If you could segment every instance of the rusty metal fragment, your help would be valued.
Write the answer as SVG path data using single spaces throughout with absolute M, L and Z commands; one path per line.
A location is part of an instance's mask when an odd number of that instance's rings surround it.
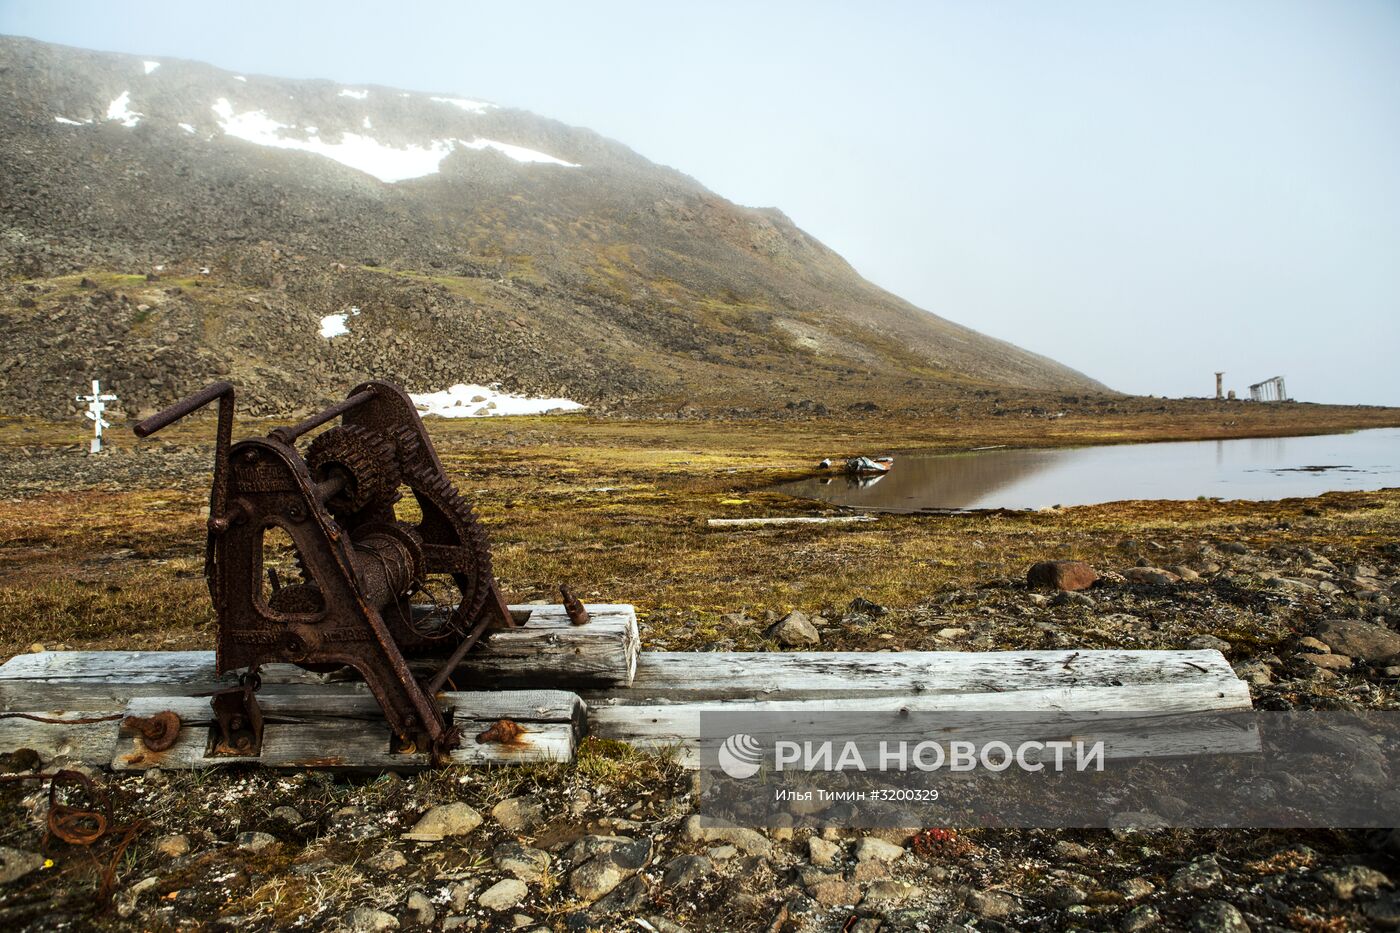
M 566 586 L 561 585 L 560 590 L 562 601 L 568 617 L 573 625 L 584 625 L 590 621 L 590 616 L 582 602 L 571 593 Z
M 138 733 L 145 748 L 154 752 L 166 751 L 174 745 L 181 727 L 181 721 L 177 713 L 166 709 L 149 717 L 128 716 L 122 721 L 122 726 Z
M 521 738 L 527 731 L 513 720 L 503 718 L 496 721 L 491 727 L 477 735 L 476 739 L 479 744 L 496 743 L 508 745 L 519 744 Z

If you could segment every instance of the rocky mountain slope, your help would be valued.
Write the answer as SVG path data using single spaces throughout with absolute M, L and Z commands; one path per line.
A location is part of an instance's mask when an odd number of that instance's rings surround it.
M 740 207 L 609 139 L 519 110 L 444 94 L 234 74 L 200 63 L 77 50 L 14 37 L 0 39 L 0 411 L 63 414 L 76 384 L 101 376 L 135 413 L 224 375 L 241 384 L 251 412 L 291 411 L 319 403 L 369 374 L 401 381 L 417 392 L 477 382 L 608 406 L 780 407 L 795 400 L 907 399 L 993 386 L 1093 392 L 1104 387 L 1062 365 L 928 313 L 876 287 L 777 210 Z

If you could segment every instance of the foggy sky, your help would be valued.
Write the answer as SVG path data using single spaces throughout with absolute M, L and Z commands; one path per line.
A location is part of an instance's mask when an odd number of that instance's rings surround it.
M 108 2 L 0 0 L 0 31 L 88 48 L 200 60 L 241 72 L 370 83 L 491 100 L 597 130 L 741 203 L 780 208 L 878 284 L 935 313 L 1062 361 L 1120 390 L 1146 394 L 1212 394 L 1217 368 L 1235 389 L 1280 373 L 1299 400 L 1400 404 L 1400 3 L 1383 0 L 1209 0 L 1205 2 L 715 3 L 598 3 Z

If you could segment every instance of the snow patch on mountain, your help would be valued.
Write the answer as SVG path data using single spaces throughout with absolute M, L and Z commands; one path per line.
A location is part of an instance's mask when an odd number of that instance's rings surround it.
M 78 126 L 87 125 L 93 122 L 91 119 L 81 120 L 73 120 L 60 115 L 54 115 L 55 122 L 65 125 Z
M 111 102 L 106 112 L 106 119 L 117 121 L 128 128 L 137 126 L 144 114 L 130 110 L 130 91 L 122 91 L 124 92 Z
M 491 149 L 499 152 L 518 162 L 554 164 L 564 167 L 580 167 L 579 163 L 572 163 L 538 151 L 520 146 L 489 139 L 476 138 L 471 141 L 462 143 L 465 147 L 476 150 Z
M 235 112 L 232 103 L 222 97 L 211 107 L 225 134 L 259 145 L 310 152 L 327 157 L 389 183 L 436 173 L 442 160 L 453 150 L 453 140 L 434 140 L 426 147 L 412 145 L 397 147 L 386 145 L 371 137 L 349 132 L 342 133 L 339 143 L 331 143 L 314 136 L 303 139 L 282 134 L 296 128 L 273 120 L 263 111 Z
M 452 418 L 512 415 L 528 415 L 581 410 L 586 406 L 565 398 L 537 398 L 503 392 L 498 385 L 489 386 L 457 384 L 444 391 L 416 394 L 410 393 L 410 397 L 421 414 Z
M 155 70 L 160 67 L 161 62 L 156 61 L 147 60 L 143 62 L 144 73 L 148 75 L 155 71 Z
M 341 89 L 338 96 L 346 97 L 358 100 L 365 100 L 369 95 L 368 90 L 363 90 Z
M 430 100 L 451 105 L 470 113 L 483 113 L 498 106 L 492 103 L 460 98 L 440 97 L 429 97 Z
M 310 152 L 330 158 L 389 183 L 433 174 L 439 171 L 442 160 L 458 146 L 474 150 L 493 149 L 520 163 L 552 164 L 564 167 L 579 167 L 578 165 L 532 149 L 495 140 L 476 138 L 470 141 L 455 139 L 435 139 L 425 146 L 409 145 L 398 147 L 385 144 L 369 136 L 348 132 L 342 133 L 337 144 L 318 138 L 316 127 L 305 127 L 300 131 L 306 138 L 289 135 L 296 127 L 278 122 L 259 110 L 237 112 L 228 98 L 219 98 L 211 108 L 225 134 L 259 145 Z M 369 129 L 368 117 L 363 126 Z

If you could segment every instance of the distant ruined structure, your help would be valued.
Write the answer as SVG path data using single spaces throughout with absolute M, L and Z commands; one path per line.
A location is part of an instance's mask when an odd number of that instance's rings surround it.
M 1250 386 L 1250 395 L 1252 400 L 1258 402 L 1275 402 L 1284 401 L 1288 399 L 1283 376 L 1276 376 Z
M 1217 371 L 1215 374 L 1216 384 L 1215 397 L 1218 401 L 1224 398 L 1223 389 L 1223 371 Z

